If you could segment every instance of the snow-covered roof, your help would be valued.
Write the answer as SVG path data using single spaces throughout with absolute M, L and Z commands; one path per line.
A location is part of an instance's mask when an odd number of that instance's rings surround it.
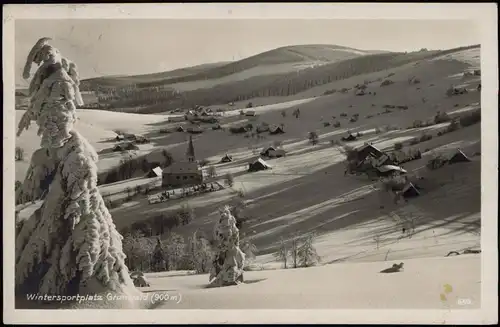
M 158 176 L 161 176 L 162 174 L 162 168 L 158 166 L 155 168 L 151 170 Z
M 277 131 L 278 130 L 284 131 L 282 130 L 284 129 L 280 126 L 274 125 L 270 127 L 270 131 L 273 132 Z
M 392 165 L 385 165 L 378 167 L 378 169 L 381 172 L 385 172 L 393 170 L 394 171 L 399 171 L 403 173 L 407 173 L 407 171 L 402 168 L 398 166 Z
M 276 148 L 272 146 L 268 146 L 268 147 L 263 148 L 262 152 L 266 152 L 270 150 L 272 150 L 276 151 Z
M 262 164 L 262 165 L 270 168 L 273 166 L 271 166 L 265 161 L 261 158 L 259 158 L 252 163 L 254 164 L 258 162 Z
M 194 173 L 201 173 L 201 170 L 200 170 L 197 162 L 182 161 L 180 162 L 175 162 L 171 165 L 163 169 L 162 173 L 165 174 L 173 174 Z

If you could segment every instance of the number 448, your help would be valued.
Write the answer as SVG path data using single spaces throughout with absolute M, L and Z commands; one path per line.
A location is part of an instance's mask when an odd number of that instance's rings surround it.
M 469 298 L 458 298 L 457 300 L 457 304 L 460 305 L 470 305 L 472 304 L 472 300 Z

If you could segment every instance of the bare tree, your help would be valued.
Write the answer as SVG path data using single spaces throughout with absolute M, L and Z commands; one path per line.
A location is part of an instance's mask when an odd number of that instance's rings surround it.
M 187 245 L 188 247 L 187 254 L 189 257 L 190 264 L 194 270 L 198 273 L 204 273 L 209 272 L 211 255 L 212 255 L 211 248 L 208 240 L 203 237 L 196 230 L 191 237 Z
M 297 268 L 298 266 L 299 252 L 300 240 L 298 236 L 296 235 L 292 238 L 290 248 L 290 253 L 293 265 L 293 268 Z
M 130 233 L 124 236 L 123 243 L 123 250 L 127 258 L 126 263 L 127 267 L 131 270 L 151 271 L 151 261 L 155 246 L 153 240 L 144 236 L 143 232 L 135 230 Z
M 282 261 L 284 264 L 284 268 L 287 269 L 288 253 L 288 249 L 286 244 L 282 237 L 280 240 L 280 245 L 278 251 L 273 254 L 273 255 L 277 261 Z
M 377 233 L 373 238 L 373 239 L 374 240 L 376 244 L 376 248 L 378 251 L 381 240 L 381 236 Z
M 182 225 L 186 225 L 190 223 L 194 220 L 195 216 L 194 211 L 189 205 L 182 205 L 180 209 L 177 211 L 177 215 L 179 220 Z
M 165 242 L 166 246 L 167 257 L 169 258 L 169 265 L 171 270 L 175 270 L 179 268 L 182 259 L 185 254 L 185 245 L 183 237 L 175 233 L 171 233 Z
M 130 187 L 126 187 L 125 191 L 127 194 L 127 200 L 131 200 L 132 189 Z
M 207 173 L 210 178 L 214 178 L 217 177 L 217 171 L 215 167 L 215 166 L 212 165 L 208 167 L 207 172 Z
M 234 184 L 234 178 L 232 174 L 228 173 L 225 176 L 224 180 L 226 185 L 230 187 L 232 187 Z
M 24 159 L 24 149 L 18 146 L 16 146 L 15 149 L 15 161 L 23 161 Z
M 312 131 L 313 132 L 309 132 L 308 136 L 309 140 L 312 145 L 316 145 L 318 142 L 319 138 L 316 132 Z

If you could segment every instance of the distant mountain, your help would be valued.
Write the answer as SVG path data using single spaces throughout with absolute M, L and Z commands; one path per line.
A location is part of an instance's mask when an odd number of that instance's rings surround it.
M 81 80 L 83 90 L 94 90 L 99 86 L 107 86 L 111 87 L 116 86 L 116 87 L 143 83 L 149 83 L 174 78 L 179 78 L 195 74 L 218 67 L 226 65 L 229 62 L 219 62 L 215 63 L 208 63 L 184 68 L 180 68 L 175 70 L 165 72 L 137 75 L 124 75 L 106 76 Z
M 123 86 L 129 84 L 135 84 L 139 87 L 164 86 L 172 84 L 189 82 L 202 80 L 217 79 L 247 70 L 260 66 L 267 66 L 291 63 L 312 63 L 316 64 L 329 63 L 350 59 L 365 55 L 380 53 L 387 53 L 387 51 L 371 50 L 362 50 L 336 45 L 332 45 L 311 44 L 309 45 L 298 45 L 282 47 L 261 53 L 238 61 L 226 63 L 205 64 L 161 73 L 115 78 L 105 77 L 85 80 L 83 82 L 86 88 L 95 89 L 99 86 Z
M 441 57 L 465 50 L 479 48 L 479 46 L 475 45 L 442 51 L 431 50 L 408 52 L 385 52 L 373 54 L 355 56 L 349 59 L 327 62 L 319 66 L 313 66 L 297 71 L 277 74 L 269 73 L 224 83 L 214 84 L 210 87 L 205 87 L 181 92 L 170 89 L 170 92 L 159 92 L 152 89 L 142 88 L 133 94 L 119 94 L 112 99 L 104 101 L 110 105 L 110 110 L 130 108 L 131 112 L 156 113 L 177 108 L 189 108 L 196 105 L 208 106 L 215 105 L 223 105 L 231 102 L 246 101 L 256 98 L 275 97 L 289 97 L 318 86 L 328 84 L 332 82 L 347 79 L 352 77 L 391 69 L 422 60 L 428 60 Z M 299 55 L 294 55 L 293 51 L 291 57 L 297 59 Z M 304 52 L 300 54 L 304 59 Z M 216 69 L 224 68 L 225 66 Z

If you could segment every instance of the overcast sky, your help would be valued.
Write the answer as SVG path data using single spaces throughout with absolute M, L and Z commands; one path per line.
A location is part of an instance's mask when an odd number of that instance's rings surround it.
M 21 76 L 26 57 L 34 43 L 41 37 L 53 37 L 52 44 L 61 50 L 62 54 L 72 60 L 78 65 L 81 77 L 85 78 L 106 75 L 121 75 L 140 74 L 164 71 L 206 63 L 237 60 L 282 46 L 302 44 L 333 44 L 368 50 L 413 51 L 424 47 L 431 49 L 444 49 L 480 43 L 478 31 L 468 21 L 376 20 L 201 20 L 178 20 L 168 19 L 158 20 L 130 19 L 126 20 L 108 19 L 89 19 L 85 20 L 16 20 L 15 27 L 16 84 L 21 85 L 25 84 Z

